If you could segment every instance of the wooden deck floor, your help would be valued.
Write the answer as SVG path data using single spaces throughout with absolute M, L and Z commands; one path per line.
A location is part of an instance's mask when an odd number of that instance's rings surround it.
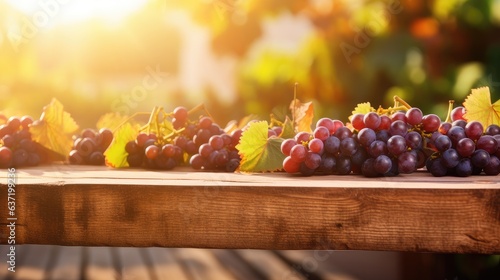
M 323 251 L 282 251 L 248 250 L 196 249 L 116 247 L 82 247 L 39 245 L 16 245 L 16 273 L 7 271 L 6 255 L 8 248 L 5 244 L 0 246 L 0 279 L 60 279 L 64 280 L 81 279 L 168 279 L 176 280 L 207 279 L 221 280 L 230 279 L 274 279 L 278 280 L 321 279 L 349 280 L 356 279 L 402 279 L 399 270 L 399 253 L 383 252 Z

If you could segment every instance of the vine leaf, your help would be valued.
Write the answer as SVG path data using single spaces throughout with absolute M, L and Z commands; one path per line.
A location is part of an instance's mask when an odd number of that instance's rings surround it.
M 298 99 L 294 99 L 291 103 L 289 107 L 296 124 L 296 130 L 300 132 L 304 131 L 307 132 L 312 132 L 311 127 L 314 115 L 313 104 L 310 102 L 303 103 Z
M 281 152 L 280 146 L 284 139 L 275 136 L 268 138 L 268 127 L 269 125 L 267 121 L 261 121 L 250 124 L 249 128 L 242 134 L 239 144 L 236 146 L 242 159 L 238 170 L 246 172 L 271 172 L 282 169 L 282 164 L 285 157 Z
M 495 124 L 500 125 L 500 100 L 499 100 L 492 104 L 491 101 L 491 97 L 489 87 L 480 87 L 482 88 L 472 89 L 471 95 L 469 94 L 463 104 L 466 110 L 464 117 L 468 122 L 473 121 L 477 121 L 481 122 L 485 130 L 490 124 Z
M 361 103 L 357 104 L 357 105 L 352 112 L 352 115 L 359 113 L 364 114 L 371 112 L 373 112 L 376 110 L 371 106 L 370 102 L 364 102 L 366 103 Z
M 285 121 L 283 124 L 283 130 L 280 136 L 279 134 L 280 139 L 281 138 L 287 139 L 289 138 L 293 138 L 295 135 L 296 134 L 294 129 L 292 121 L 290 120 L 288 116 L 286 116 Z
M 113 141 L 105 152 L 106 166 L 117 168 L 128 167 L 127 156 L 128 154 L 125 149 L 125 145 L 130 141 L 134 140 L 137 136 L 139 129 L 138 125 L 133 125 L 127 122 L 118 128 L 114 135 Z
M 128 119 L 128 117 L 119 113 L 108 113 L 102 116 L 101 116 L 96 125 L 97 129 L 106 128 L 113 130 L 117 128 L 117 127 Z
M 30 130 L 33 140 L 48 149 L 66 157 L 69 153 L 72 147 L 72 141 L 71 137 L 79 127 L 68 112 L 64 111 L 64 107 L 55 97 L 49 104 L 45 106 L 39 120 L 36 121 L 31 125 Z

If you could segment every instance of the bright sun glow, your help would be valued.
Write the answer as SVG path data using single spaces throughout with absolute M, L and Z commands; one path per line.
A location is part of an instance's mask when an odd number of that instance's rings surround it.
M 38 13 L 43 13 L 49 16 L 52 24 L 63 23 L 67 23 L 87 20 L 94 18 L 104 19 L 110 22 L 115 22 L 119 21 L 141 7 L 147 1 L 139 0 L 124 0 L 120 1 L 116 0 L 42 0 L 38 1 L 28 0 L 6 0 L 9 4 L 25 14 L 29 17 L 34 16 Z

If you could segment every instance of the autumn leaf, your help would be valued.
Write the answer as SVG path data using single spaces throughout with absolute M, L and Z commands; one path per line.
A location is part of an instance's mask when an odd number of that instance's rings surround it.
M 294 129 L 292 121 L 290 120 L 288 116 L 287 116 L 284 123 L 283 124 L 283 130 L 280 136 L 279 134 L 280 139 L 281 138 L 287 139 L 289 138 L 293 138 L 295 135 L 296 134 Z
M 491 99 L 490 91 L 488 87 L 480 87 L 482 88 L 473 89 L 471 94 L 467 96 L 467 97 L 463 104 L 466 110 L 464 117 L 468 122 L 473 121 L 479 121 L 483 126 L 485 130 L 489 125 L 494 124 L 500 125 L 500 100 L 499 100 L 492 104 Z
M 113 141 L 105 152 L 106 166 L 117 168 L 128 167 L 127 156 L 128 154 L 125 149 L 125 145 L 130 141 L 134 140 L 137 136 L 139 129 L 138 125 L 133 125 L 127 122 L 117 129 L 114 135 Z
M 117 113 L 108 113 L 100 117 L 96 125 L 97 129 L 106 128 L 113 130 L 123 123 L 128 119 L 128 116 L 126 116 L 116 112 Z
M 297 131 L 301 132 L 303 131 L 308 132 L 312 132 L 311 127 L 314 115 L 313 106 L 312 102 L 302 103 L 300 100 L 296 99 L 291 102 L 289 107 L 295 120 L 296 126 Z
M 269 124 L 265 121 L 259 121 L 251 124 L 247 130 L 243 132 L 239 144 L 236 146 L 242 159 L 240 165 L 240 171 L 249 172 L 270 172 L 278 170 L 282 168 L 282 163 L 285 157 L 281 152 L 280 148 L 283 139 L 275 136 L 268 138 L 268 128 Z
M 56 99 L 52 99 L 51 103 L 44 107 L 44 109 L 39 120 L 35 121 L 30 128 L 33 140 L 39 143 L 46 148 L 64 156 L 68 155 L 72 147 L 72 136 L 78 128 L 78 126 L 69 113 L 65 112 L 62 104 Z

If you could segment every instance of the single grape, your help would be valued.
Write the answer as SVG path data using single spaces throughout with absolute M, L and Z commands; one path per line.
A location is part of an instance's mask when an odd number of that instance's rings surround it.
M 450 139 L 452 142 L 452 146 L 455 147 L 460 140 L 467 137 L 465 133 L 465 129 L 459 126 L 454 126 L 448 131 L 447 135 Z
M 90 154 L 88 158 L 87 163 L 93 165 L 103 165 L 105 161 L 104 155 L 99 151 L 94 151 L 94 152 Z
M 482 149 L 486 151 L 490 154 L 495 154 L 498 148 L 498 143 L 493 136 L 489 135 L 483 135 L 477 140 L 476 144 L 476 148 L 478 149 Z
M 468 138 L 464 138 L 460 140 L 459 141 L 456 146 L 456 149 L 460 156 L 466 158 L 464 157 L 469 157 L 472 155 L 476 148 L 476 145 L 472 139 Z
M 290 157 L 291 155 L 292 159 L 300 163 L 304 161 L 306 157 L 307 150 L 306 149 L 303 145 L 299 144 L 298 144 L 293 147 L 292 148 L 290 152 Z
M 328 128 L 321 126 L 315 129 L 313 133 L 314 138 L 318 139 L 322 141 L 324 141 L 330 136 L 330 132 Z
M 325 154 L 322 156 L 322 160 L 320 165 L 317 170 L 318 171 L 319 171 L 326 175 L 332 174 L 335 172 L 336 164 L 336 160 L 334 156 Z
M 460 177 L 467 177 L 471 175 L 472 175 L 473 169 L 473 167 L 470 159 L 468 158 L 465 158 L 461 159 L 455 168 L 455 174 Z
M 430 163 L 428 165 L 428 170 L 433 176 L 437 177 L 441 177 L 447 175 L 448 170 L 442 163 L 441 158 L 438 158 L 434 159 L 430 159 Z
M 500 133 L 500 126 L 499 126 L 495 124 L 493 124 L 489 125 L 486 129 L 485 133 L 486 135 L 490 135 L 494 136 L 495 135 L 499 135 Z
M 458 153 L 455 149 L 448 149 L 442 153 L 442 157 L 441 162 L 443 165 L 444 166 L 448 168 L 453 168 L 459 163 L 460 159 L 460 157 Z
M 21 125 L 21 122 L 19 118 L 13 116 L 8 119 L 7 124 L 10 128 L 13 132 L 14 131 L 18 130 Z
M 387 141 L 391 136 L 388 130 L 381 130 L 376 132 L 376 140 L 381 140 L 379 141 L 387 142 Z
M 399 120 L 404 122 L 405 123 L 407 122 L 406 117 L 406 116 L 405 112 L 398 111 L 400 112 L 395 112 L 391 117 L 391 121 L 393 122 Z
M 201 144 L 207 143 L 211 136 L 212 136 L 211 132 L 207 129 L 200 129 L 193 138 L 193 142 L 198 146 L 203 145 Z
M 318 120 L 316 124 L 316 127 L 326 127 L 329 131 L 330 134 L 333 134 L 335 131 L 335 126 L 333 120 L 332 120 L 329 118 L 322 118 Z
M 439 135 L 434 142 L 434 145 L 438 152 L 443 152 L 451 148 L 452 147 L 452 143 L 450 138 L 446 135 Z
M 491 155 L 489 160 L 486 166 L 484 166 L 483 170 L 486 175 L 493 175 L 495 176 L 499 174 L 500 172 L 500 159 L 497 157 L 493 155 Z
M 357 144 L 354 138 L 346 138 L 340 141 L 340 151 L 342 155 L 347 156 L 353 156 L 357 149 Z
M 366 177 L 376 177 L 381 175 L 376 171 L 374 167 L 375 165 L 375 159 L 371 158 L 369 158 L 362 164 L 361 169 L 361 173 Z
M 379 156 L 375 158 L 373 166 L 374 170 L 379 174 L 383 174 L 387 173 L 391 170 L 392 166 L 392 161 L 388 156 L 384 155 L 379 155 Z
M 452 126 L 457 126 L 461 127 L 465 129 L 465 128 L 467 124 L 468 123 L 464 120 L 457 120 L 452 122 Z
M 219 135 L 214 135 L 212 136 L 211 136 L 208 143 L 211 145 L 214 150 L 219 150 L 223 148 L 224 146 L 224 142 L 223 138 Z
M 208 158 L 210 155 L 214 150 L 210 144 L 206 143 L 203 143 L 199 148 L 199 149 L 198 153 L 205 158 Z
M 368 147 L 368 152 L 371 156 L 375 158 L 381 155 L 383 155 L 387 154 L 387 147 L 385 142 L 379 140 L 375 140 L 377 141 L 372 142 L 369 148 Z
M 1 146 L 0 149 L 0 167 L 8 167 L 10 166 L 12 162 L 12 158 L 13 154 L 11 149 L 7 147 L 3 146 Z
M 441 120 L 438 115 L 432 114 L 427 114 L 429 115 L 425 115 L 422 119 L 422 128 L 423 128 L 425 132 L 431 133 L 437 131 L 438 131 L 439 128 L 441 124 Z
M 390 128 L 389 127 L 389 132 L 392 136 L 397 135 L 403 136 L 404 137 L 408 132 L 408 125 L 404 122 L 400 120 L 397 120 L 392 122 Z
M 185 149 L 186 153 L 190 154 L 188 155 L 193 155 L 197 153 L 198 152 L 198 148 L 196 144 L 191 140 L 187 141 Z
M 484 150 L 480 149 L 476 149 L 472 155 L 471 158 L 471 162 L 475 167 L 480 168 L 484 168 L 488 163 L 490 159 L 490 154 Z
M 230 159 L 226 165 L 225 169 L 227 173 L 228 172 L 235 172 L 239 166 L 240 162 L 240 160 L 238 159 Z
M 376 140 L 376 135 L 375 131 L 369 128 L 363 128 L 358 132 L 357 137 L 358 141 L 361 145 L 365 147 L 369 147 L 370 146 L 372 142 Z
M 184 150 L 186 149 L 186 147 L 188 140 L 186 137 L 182 136 L 179 136 L 175 138 L 173 142 L 174 145 L 179 147 Z M 228 136 L 230 139 L 229 141 L 231 142 L 231 138 L 232 137 Z
M 28 115 L 24 116 L 20 119 L 21 125 L 23 129 L 29 129 L 29 127 L 33 122 L 33 118 L 30 116 L 26 116 Z
M 413 107 L 407 111 L 405 115 L 407 120 L 407 123 L 414 126 L 422 122 L 423 114 L 422 112 L 419 108 Z
M 407 150 L 406 141 L 404 137 L 400 135 L 393 135 L 387 142 L 387 148 L 388 152 L 394 156 L 398 156 Z
M 275 135 L 279 137 L 282 133 L 283 132 L 283 128 L 280 126 L 276 126 L 272 127 L 273 132 L 274 130 Z
M 357 150 L 354 155 L 351 156 L 351 162 L 353 166 L 361 167 L 364 161 L 368 159 L 369 157 L 369 156 L 365 149 L 357 149 Z
M 158 146 L 154 145 L 149 145 L 145 150 L 145 156 L 149 159 L 155 159 L 158 155 L 160 152 L 160 150 Z
M 464 130 L 467 137 L 475 141 L 479 139 L 483 133 L 484 128 L 483 127 L 481 123 L 477 121 L 473 121 L 468 123 L 467 123 Z
M 9 134 L 4 136 L 3 136 L 2 140 L 3 146 L 11 148 L 14 147 L 16 141 L 14 136 L 13 136 Z
M 18 149 L 14 151 L 12 157 L 12 162 L 13 166 L 18 167 L 23 166 L 27 163 L 28 157 L 28 153 L 23 149 Z
M 378 126 L 377 130 L 387 130 L 389 129 L 392 122 L 392 121 L 388 116 L 384 115 L 380 116 L 380 118 L 381 121 L 379 127 Z
M 298 143 L 293 139 L 285 139 L 281 144 L 281 151 L 284 155 L 289 156 L 290 154 L 290 152 L 293 146 L 294 146 Z
M 351 121 L 352 126 L 357 130 L 361 130 L 361 129 L 365 128 L 365 125 L 363 121 L 364 115 L 365 114 L 357 113 L 352 116 Z
M 352 137 L 352 132 L 349 128 L 345 127 L 341 127 L 337 129 L 334 135 L 335 136 L 340 140 L 342 140 L 346 138 Z
M 307 166 L 304 162 L 302 162 L 299 169 L 300 173 L 304 176 L 312 176 L 314 174 L 315 170 L 308 167 Z
M 308 146 L 310 151 L 317 154 L 321 154 L 323 153 L 324 145 L 323 141 L 317 138 L 313 138 L 315 139 L 310 140 Z
M 466 111 L 464 107 L 462 106 L 458 106 L 453 109 L 451 113 L 451 119 L 452 121 L 461 120 L 465 120 L 464 117 Z
M 344 127 L 344 123 L 342 121 L 338 120 L 333 120 L 334 128 L 334 132 L 333 130 L 334 134 L 339 128 Z
M 205 116 L 201 118 L 200 117 L 198 125 L 200 129 L 210 129 L 213 123 L 212 119 L 209 117 Z
M 417 159 L 415 155 L 413 153 L 409 152 L 404 152 L 399 155 L 397 159 L 398 161 L 398 170 L 400 173 L 407 174 L 411 173 L 415 171 L 417 167 Z
M 78 146 L 76 147 L 78 152 L 79 152 L 82 157 L 86 157 L 90 155 L 91 153 L 95 151 L 96 146 L 94 141 L 92 139 L 88 138 L 85 138 L 81 141 L 80 141 Z
M 339 175 L 347 175 L 351 173 L 351 161 L 349 157 L 348 157 L 341 156 L 337 158 L 336 163 L 336 173 Z
M 79 154 L 77 150 L 71 150 L 69 154 L 69 160 L 70 164 L 72 164 L 79 165 L 84 164 L 84 158 Z
M 405 135 L 406 145 L 411 149 L 415 149 L 421 147 L 422 143 L 422 137 L 419 133 L 415 131 L 411 131 Z
M 306 157 L 304 162 L 306 166 L 310 169 L 315 170 L 320 166 L 321 162 L 321 156 L 316 153 L 309 151 L 308 153 L 307 151 Z
M 99 144 L 103 149 L 104 150 L 106 150 L 109 146 L 111 143 L 113 139 L 113 135 L 112 131 L 106 128 L 103 128 L 99 130 L 98 135 L 100 136 L 101 140 Z
M 451 123 L 447 122 L 442 122 L 438 130 L 441 134 L 446 135 L 447 135 L 448 131 L 451 129 L 452 125 Z
M 185 107 L 179 106 L 180 107 L 176 107 L 173 111 L 173 115 L 176 120 L 181 123 L 186 123 L 186 122 L 188 118 L 188 111 Z
M 368 112 L 370 113 L 365 114 L 363 120 L 365 127 L 369 128 L 374 130 L 378 128 L 381 122 L 380 117 L 377 113 L 373 112 Z
M 275 136 L 276 138 L 277 135 L 275 131 L 276 130 L 270 129 L 268 129 L 268 133 L 267 137 L 269 138 L 273 136 Z
M 197 170 L 201 170 L 204 166 L 206 163 L 206 159 L 199 154 L 194 154 L 190 159 L 190 164 L 193 169 Z
M 150 139 L 149 138 L 148 134 L 142 132 L 138 134 L 135 141 L 136 141 L 136 143 L 139 148 L 143 148 L 146 141 Z
M 166 157 L 170 157 L 172 158 L 174 157 L 176 152 L 175 151 L 175 146 L 172 144 L 166 144 L 162 147 L 161 152 L 162 155 Z
M 295 137 L 295 142 L 296 140 L 297 144 L 300 144 L 304 142 L 308 142 L 311 138 L 311 134 L 307 132 L 298 132 Z
M 331 136 L 327 138 L 324 143 L 324 150 L 328 153 L 335 155 L 339 152 L 340 148 L 340 140 L 335 136 Z

